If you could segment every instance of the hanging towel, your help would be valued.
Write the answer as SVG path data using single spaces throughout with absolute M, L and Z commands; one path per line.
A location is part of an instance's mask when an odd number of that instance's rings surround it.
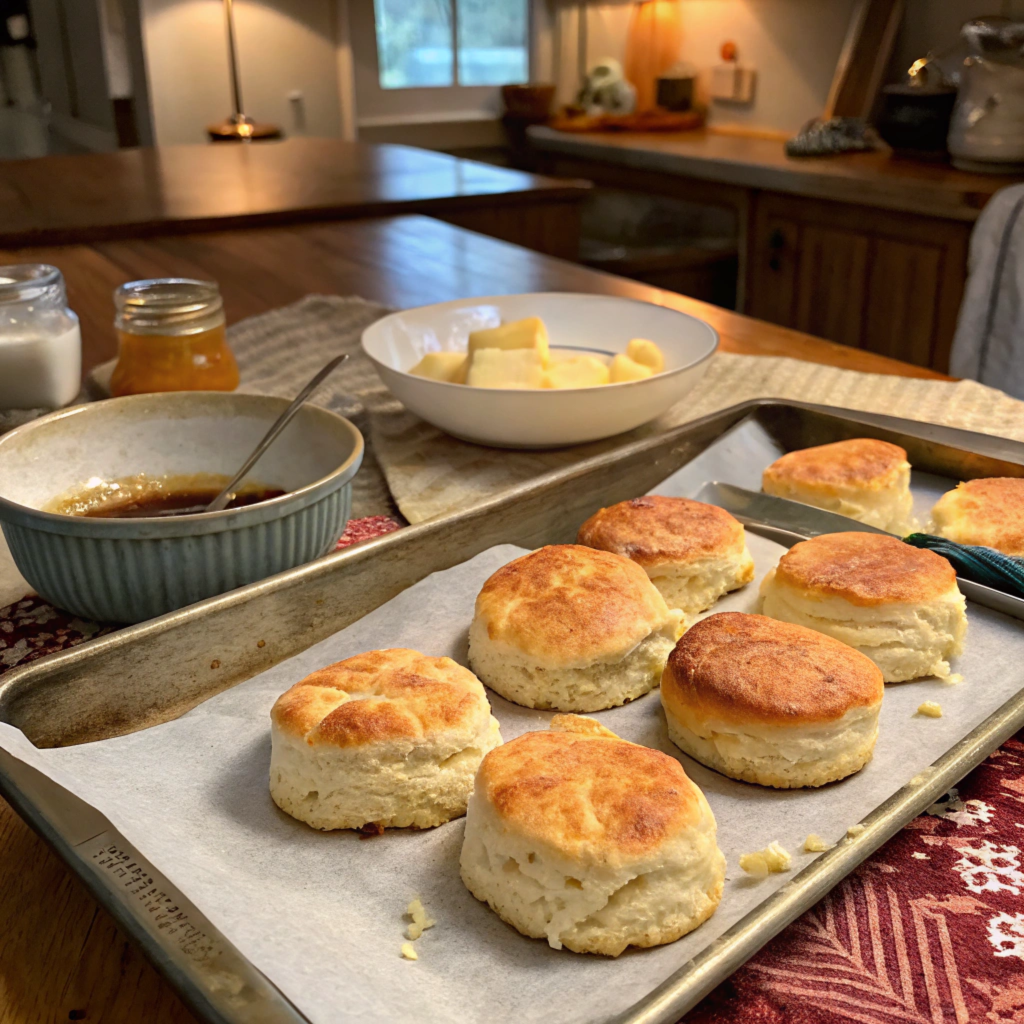
M 976 380 L 1000 389 L 1017 398 L 1024 398 L 1024 185 L 1013 185 L 995 194 L 980 216 L 972 234 L 969 255 L 969 275 L 951 354 L 950 371 L 955 376 Z

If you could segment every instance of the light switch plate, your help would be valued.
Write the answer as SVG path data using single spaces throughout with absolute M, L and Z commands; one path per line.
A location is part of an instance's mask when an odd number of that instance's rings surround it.
M 756 73 L 755 69 L 729 63 L 718 65 L 712 68 L 711 85 L 711 96 L 713 100 L 737 104 L 747 104 L 753 101 Z

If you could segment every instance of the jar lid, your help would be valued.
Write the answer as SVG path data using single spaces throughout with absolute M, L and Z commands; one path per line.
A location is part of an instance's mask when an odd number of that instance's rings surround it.
M 207 330 L 224 322 L 223 304 L 218 285 L 214 282 L 180 278 L 136 280 L 121 286 L 113 293 L 117 313 L 114 326 L 128 333 L 155 334 L 189 334 Z
M 16 264 L 0 266 L 0 303 L 21 302 L 36 300 L 45 297 L 54 289 L 58 289 L 58 295 L 63 295 L 63 280 L 60 270 L 54 266 L 43 264 Z

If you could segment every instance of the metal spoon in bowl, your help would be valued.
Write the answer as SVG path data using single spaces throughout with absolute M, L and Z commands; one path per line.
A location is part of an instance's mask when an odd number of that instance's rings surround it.
M 316 373 L 274 423 L 238 471 L 224 488 L 209 504 L 192 506 L 181 509 L 165 510 L 155 514 L 159 517 L 187 515 L 208 512 L 218 512 L 224 510 L 235 495 L 235 490 L 316 389 L 338 366 L 349 358 L 349 354 L 345 353 L 331 360 Z

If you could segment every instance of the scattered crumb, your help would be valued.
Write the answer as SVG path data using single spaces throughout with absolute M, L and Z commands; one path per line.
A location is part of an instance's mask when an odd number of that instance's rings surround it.
M 402 943 L 401 950 L 401 956 L 406 959 L 412 961 L 418 960 L 418 955 L 411 942 Z
M 221 665 L 220 660 L 215 659 L 210 663 L 210 668 L 214 670 L 218 669 Z
M 954 685 L 962 683 L 964 679 L 963 675 L 959 673 L 951 673 L 944 681 L 949 684 Z
M 923 860 L 929 860 L 930 858 L 928 855 L 920 852 L 915 852 L 911 854 L 914 859 Z
M 851 837 L 855 837 L 860 835 L 866 830 L 866 826 L 858 823 L 850 826 L 847 830 L 847 835 Z
M 256 646 L 261 649 L 266 646 L 266 641 L 261 639 L 257 642 Z
M 791 856 L 776 840 L 762 850 L 744 854 L 739 857 L 739 865 L 744 872 L 756 878 L 765 878 L 768 874 L 789 871 L 791 864 Z
M 916 712 L 920 715 L 933 718 L 938 718 L 942 717 L 942 708 L 937 702 L 927 701 L 920 704 Z
M 832 849 L 832 845 L 825 842 L 821 837 L 813 833 L 807 836 L 804 842 L 803 847 L 804 852 L 823 852 Z
M 410 901 L 405 914 L 411 919 L 411 923 L 407 926 L 406 933 L 407 938 L 413 941 L 417 940 L 425 931 L 435 925 L 436 921 L 428 917 L 421 901 L 418 897 Z

